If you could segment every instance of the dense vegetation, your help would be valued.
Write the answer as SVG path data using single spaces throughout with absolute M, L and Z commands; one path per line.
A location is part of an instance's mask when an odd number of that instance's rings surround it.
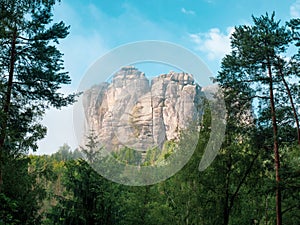
M 58 92 L 61 86 L 70 82 L 68 74 L 63 71 L 62 54 L 56 49 L 60 39 L 67 37 L 69 28 L 62 22 L 52 24 L 52 10 L 55 0 L 9 0 L 0 2 L 0 166 L 0 224 L 79 224 L 112 224 L 116 225 L 137 224 L 153 225 L 162 224 L 200 224 L 204 225 L 253 224 L 300 225 L 300 141 L 299 116 L 300 92 L 299 88 L 300 38 L 300 19 L 293 19 L 283 25 L 275 19 L 274 14 L 270 16 L 253 17 L 253 25 L 237 26 L 232 36 L 232 51 L 223 59 L 220 72 L 216 78 L 223 90 L 227 108 L 227 128 L 224 142 L 217 157 L 205 171 L 199 173 L 198 166 L 211 133 L 211 116 L 209 105 L 205 104 L 204 115 L 199 125 L 201 128 L 195 152 L 184 168 L 170 178 L 155 185 L 141 186 L 126 186 L 109 181 L 93 170 L 91 166 L 103 149 L 99 146 L 93 133 L 89 134 L 87 145 L 73 151 L 65 144 L 52 156 L 27 156 L 28 149 L 37 149 L 36 141 L 44 137 L 47 129 L 38 123 L 47 108 L 52 107 L 58 108 L 74 103 L 76 94 L 65 96 Z M 163 151 L 159 154 L 157 149 L 150 149 L 144 157 L 130 148 L 125 148 L 113 155 L 126 164 L 144 166 L 162 162 L 185 148 L 175 148 L 181 144 L 170 141 L 165 144 Z M 189 139 L 189 130 L 181 133 L 181 141 Z
M 163 182 L 154 185 L 137 187 L 121 185 L 105 179 L 91 168 L 87 154 L 77 150 L 71 151 L 67 145 L 63 145 L 58 151 L 50 156 L 30 156 L 29 171 L 29 176 L 35 176 L 34 186 L 39 188 L 45 196 L 38 203 L 39 209 L 36 213 L 44 224 L 183 224 L 275 224 L 276 218 L 276 183 L 273 163 L 272 152 L 257 144 L 255 132 L 243 134 L 235 132 L 226 136 L 226 142 L 211 166 L 201 174 L 197 169 L 210 133 L 209 125 L 210 119 L 208 108 L 203 121 L 203 128 L 199 135 L 198 145 L 194 154 L 190 160 L 180 172 Z M 299 148 L 291 143 L 283 147 L 281 152 L 284 158 L 282 162 L 283 176 L 282 190 L 283 218 L 284 224 L 299 224 L 300 220 L 299 199 L 299 164 L 300 160 Z M 122 161 L 133 164 L 140 162 L 141 156 L 131 149 L 125 148 L 114 155 Z M 148 152 L 143 163 L 147 164 L 159 161 L 161 157 L 153 157 L 155 151 Z M 174 143 L 169 142 L 166 146 L 170 149 L 169 154 L 172 154 Z M 86 153 L 94 151 L 92 145 L 85 147 Z

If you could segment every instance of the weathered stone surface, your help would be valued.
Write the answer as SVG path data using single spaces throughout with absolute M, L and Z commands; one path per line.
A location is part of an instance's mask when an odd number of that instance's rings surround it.
M 109 150 L 119 149 L 123 146 L 130 147 L 139 150 L 146 150 L 151 147 L 160 146 L 167 140 L 178 139 L 179 131 L 186 128 L 192 121 L 200 119 L 202 114 L 201 101 L 201 94 L 199 85 L 195 84 L 192 75 L 185 73 L 178 73 L 172 72 L 160 75 L 152 79 L 151 84 L 144 74 L 133 67 L 129 66 L 123 68 L 114 75 L 111 83 L 104 83 L 94 86 L 85 92 L 83 100 L 88 130 L 94 130 L 99 137 L 100 142 Z

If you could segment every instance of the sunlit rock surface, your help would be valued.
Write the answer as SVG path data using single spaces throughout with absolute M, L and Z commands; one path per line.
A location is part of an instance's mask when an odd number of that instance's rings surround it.
M 131 66 L 123 68 L 113 76 L 111 83 L 103 83 L 94 86 L 85 92 L 83 98 L 84 112 L 85 110 L 87 132 L 92 129 L 98 137 L 101 143 L 106 149 L 111 150 L 119 149 L 125 146 L 139 150 L 145 150 L 157 146 L 161 147 L 166 140 L 174 140 L 178 139 L 180 131 L 186 128 L 191 122 L 200 120 L 202 113 L 202 94 L 200 86 L 196 84 L 192 75 L 185 73 L 170 72 L 156 77 L 149 81 L 143 72 Z

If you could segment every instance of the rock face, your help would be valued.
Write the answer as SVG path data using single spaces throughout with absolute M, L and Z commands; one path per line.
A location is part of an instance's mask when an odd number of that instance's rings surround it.
M 123 68 L 114 75 L 111 83 L 102 83 L 91 88 L 84 93 L 83 102 L 87 125 L 87 130 L 93 130 L 98 136 L 101 143 L 107 150 L 115 150 L 125 146 L 143 151 L 155 146 L 162 147 L 164 141 L 169 140 L 178 139 L 180 130 L 185 129 L 193 121 L 200 119 L 202 114 L 202 104 L 200 86 L 195 83 L 192 75 L 185 73 L 178 73 L 172 72 L 160 75 L 152 79 L 151 84 L 144 74 L 134 67 L 128 66 Z

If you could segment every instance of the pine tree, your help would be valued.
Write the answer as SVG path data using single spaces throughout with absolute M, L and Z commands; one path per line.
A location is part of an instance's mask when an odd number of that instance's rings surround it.
M 103 148 L 98 140 L 97 135 L 96 135 L 94 130 L 91 130 L 88 136 L 86 136 L 86 142 L 85 147 L 81 147 L 80 145 L 80 149 L 82 153 L 85 157 L 88 163 L 93 163 L 100 158 L 101 158 L 101 155 Z
M 68 34 L 69 27 L 62 22 L 52 23 L 52 9 L 56 1 L 54 0 L 7 0 L 0 2 L 0 92 L 1 99 L 0 105 L 0 192 L 3 181 L 2 169 L 4 157 L 26 152 L 30 149 L 36 150 L 37 146 L 36 141 L 44 137 L 46 133 L 46 128 L 41 125 L 38 121 L 49 107 L 61 108 L 74 102 L 76 94 L 73 94 L 65 96 L 58 92 L 62 84 L 70 84 L 70 78 L 67 72 L 63 71 L 62 53 L 57 48 L 60 39 L 65 38 Z
M 288 62 L 287 57 L 287 49 L 291 46 L 298 45 L 299 29 L 300 20 L 292 20 L 284 25 L 275 20 L 274 12 L 270 17 L 268 14 L 257 18 L 253 16 L 254 26 L 249 26 L 245 25 L 236 27 L 231 39 L 231 45 L 232 49 L 231 53 L 224 58 L 222 62 L 222 67 L 217 79 L 224 89 L 226 98 L 232 102 L 234 108 L 237 104 L 241 107 L 237 110 L 247 108 L 249 104 L 253 106 L 258 105 L 259 107 L 256 113 L 258 114 L 257 125 L 261 130 L 271 131 L 275 163 L 276 188 L 276 211 L 277 225 L 282 225 L 281 192 L 280 161 L 280 144 L 288 137 L 282 132 L 287 126 L 291 129 L 296 128 L 299 144 L 299 123 L 297 111 L 295 107 L 295 102 L 299 93 L 299 89 L 295 88 L 299 78 L 298 69 L 295 69 L 295 65 L 299 65 L 299 53 L 295 53 Z M 269 149 L 267 141 L 265 141 L 265 149 Z M 297 140 L 297 135 L 295 135 L 294 141 Z
M 39 123 L 46 110 L 51 107 L 60 108 L 74 102 L 77 94 L 64 95 L 58 91 L 65 84 L 69 84 L 71 80 L 67 72 L 64 72 L 62 54 L 57 48 L 59 41 L 67 36 L 70 28 L 62 22 L 53 23 L 52 16 L 52 9 L 57 0 L 1 0 L 0 5 L 0 202 L 0 214 L 0 222 L 15 224 L 39 224 L 40 218 L 36 218 L 40 206 L 38 204 L 42 197 L 36 191 L 36 183 L 28 171 L 28 165 L 30 161 L 25 155 L 29 149 L 36 150 L 38 140 L 44 137 L 47 129 Z M 22 171 L 23 175 L 18 175 L 17 171 Z

